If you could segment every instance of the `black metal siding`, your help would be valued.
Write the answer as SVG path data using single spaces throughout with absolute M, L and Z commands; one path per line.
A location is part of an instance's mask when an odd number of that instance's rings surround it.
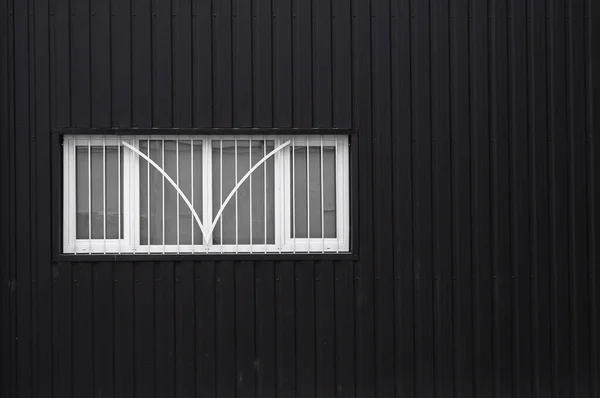
M 57 397 L 286 396 L 600 397 L 600 299 L 597 257 L 599 218 L 600 4 L 597 0 L 137 0 L 0 0 L 0 244 L 0 397 L 52 396 Z M 146 257 L 141 261 L 54 261 L 51 236 L 58 226 L 56 192 L 59 163 L 52 158 L 53 128 L 350 128 L 358 131 L 353 146 L 353 172 L 358 181 L 354 231 L 358 241 L 357 256 L 315 260 L 305 256 L 254 260 L 249 256 L 168 261 Z

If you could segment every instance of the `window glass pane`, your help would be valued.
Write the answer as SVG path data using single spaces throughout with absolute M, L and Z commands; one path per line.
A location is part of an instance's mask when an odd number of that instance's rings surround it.
M 202 187 L 203 181 L 202 177 L 203 169 L 202 164 L 203 160 L 202 147 L 202 141 L 198 140 L 194 140 L 193 147 L 193 199 L 189 198 L 192 203 L 194 208 L 200 219 L 205 225 L 209 222 L 203 220 L 203 191 Z M 195 220 L 191 220 L 194 230 L 194 244 L 200 245 L 203 244 L 203 236 L 200 228 Z
M 291 154 L 290 166 L 291 172 L 290 182 L 291 180 L 293 185 L 291 198 L 292 220 L 292 237 L 301 238 L 305 238 L 308 236 L 307 229 L 308 225 L 307 216 L 307 192 L 306 185 L 307 181 L 306 166 L 306 155 L 307 151 L 305 146 L 296 146 L 290 148 Z
M 264 244 L 265 226 L 265 163 L 266 165 L 266 207 L 267 243 L 274 244 L 274 165 L 272 157 L 266 162 L 256 169 L 237 191 L 237 244 L 250 244 L 250 226 L 252 222 L 252 244 Z M 212 144 L 213 152 L 212 162 L 213 210 L 213 218 L 217 214 L 223 202 L 236 185 L 236 149 L 234 140 L 223 140 L 221 149 L 221 140 L 213 140 Z M 226 207 L 216 225 L 213 234 L 213 244 L 236 244 L 236 199 L 235 194 Z M 250 170 L 250 140 L 237 140 L 237 182 Z M 264 140 L 252 140 L 252 165 L 258 163 L 265 155 Z M 268 140 L 266 150 L 267 154 L 274 149 L 274 140 Z M 252 219 L 250 215 L 250 179 L 252 183 Z M 221 229 L 223 238 L 221 241 Z
M 213 220 L 219 210 L 222 199 L 222 184 L 221 156 L 222 141 L 218 140 L 213 140 L 211 144 L 212 150 L 211 166 L 212 168 L 212 215 Z M 213 244 L 221 244 L 222 216 L 217 222 L 212 233 L 212 238 Z M 212 219 L 210 223 L 212 226 Z
M 163 177 L 162 173 L 152 166 L 150 166 L 150 244 L 159 245 L 163 243 L 162 234 L 163 223 L 162 210 L 163 201 L 162 198 Z M 163 168 L 162 155 L 162 142 L 159 140 L 150 140 L 150 158 L 161 167 Z
M 266 221 L 266 226 L 267 244 L 274 244 L 275 215 L 274 196 L 274 157 L 272 156 L 252 173 L 250 177 L 252 180 L 252 244 L 265 244 L 265 219 Z M 264 140 L 257 141 L 253 139 L 252 144 L 252 165 L 258 163 L 263 157 L 274 149 L 274 141 L 270 140 L 266 141 L 266 149 Z M 265 194 L 266 196 L 266 207 L 265 204 Z M 265 181 L 266 183 L 266 192 L 265 189 Z M 266 209 L 266 218 L 265 215 L 265 207 Z
M 104 213 L 103 190 L 103 156 L 102 147 L 96 146 L 91 146 L 91 197 L 92 215 L 91 219 L 92 223 L 92 239 L 104 239 Z
M 123 224 L 122 213 L 123 206 L 121 202 L 121 214 L 119 214 L 119 174 L 118 146 L 107 146 L 106 149 L 106 205 L 106 239 L 117 239 L 122 237 Z M 123 175 L 121 170 L 121 175 L 120 179 L 121 183 L 121 196 L 123 191 Z M 123 152 L 121 149 L 121 169 L 123 168 Z M 119 234 L 119 216 L 121 219 L 121 234 Z
M 291 180 L 294 185 L 292 189 L 291 213 L 292 217 L 291 236 L 294 237 L 294 228 L 296 238 L 308 238 L 308 227 L 310 222 L 310 238 L 322 238 L 322 232 L 325 232 L 325 238 L 335 238 L 335 151 L 333 147 L 323 147 L 323 210 L 321 202 L 321 151 L 320 146 L 309 146 L 309 164 L 307 169 L 307 146 L 296 146 L 290 149 L 291 156 L 290 167 L 292 175 Z M 307 199 L 310 207 L 310 220 L 307 216 L 309 209 Z M 309 193 L 307 198 L 307 184 Z M 320 225 L 323 220 L 324 226 Z
M 148 245 L 148 175 L 149 165 L 147 161 L 141 157 L 137 157 L 139 160 L 139 195 L 140 201 L 139 205 L 140 211 L 140 244 L 144 245 Z M 139 147 L 140 152 L 148 155 L 148 141 L 144 140 L 140 140 Z
M 88 184 L 88 147 L 78 146 L 76 149 L 76 211 L 76 239 L 89 239 L 89 207 Z
M 179 140 L 179 187 L 191 202 L 191 140 Z M 179 240 L 180 244 L 191 244 L 191 233 L 192 213 L 188 206 L 180 195 L 178 195 L 179 207 Z
M 238 209 L 237 213 L 238 219 L 238 244 L 250 244 L 250 179 L 248 179 L 238 188 L 237 193 Z M 237 162 L 237 179 L 238 181 L 250 170 L 249 159 L 249 140 L 237 140 L 238 148 L 237 153 L 238 157 Z
M 310 227 L 310 238 L 322 238 L 321 231 L 322 233 L 321 224 L 322 219 L 321 198 L 321 160 L 320 147 L 311 146 L 309 149 L 309 179 Z
M 324 191 L 323 202 L 324 226 L 325 238 L 336 238 L 336 182 L 336 170 L 335 147 L 331 146 L 324 146 L 323 151 L 323 193 Z
M 163 224 L 162 213 L 163 175 L 155 167 L 151 165 L 144 159 L 140 157 L 140 242 L 145 245 L 148 244 L 148 233 L 150 237 L 150 244 L 155 245 L 163 245 L 162 232 Z M 149 149 L 149 156 L 158 166 L 162 167 L 162 142 L 158 140 L 140 140 L 140 151 L 148 156 L 148 147 Z M 148 195 L 150 200 L 148 205 Z M 164 232 L 166 237 L 167 231 Z
M 202 244 L 202 232 L 192 216 L 191 210 L 177 191 L 153 165 L 148 172 L 148 161 L 140 158 L 140 243 L 146 245 L 148 241 L 148 216 L 150 228 L 150 241 L 152 245 L 163 245 L 163 209 L 164 211 L 164 245 L 177 245 L 177 206 L 179 200 L 179 245 L 190 244 L 193 227 L 195 244 Z M 192 203 L 200 219 L 202 214 L 202 141 L 194 141 L 194 196 L 192 202 L 191 187 L 192 166 L 191 161 L 191 140 L 183 140 L 179 142 L 179 155 L 177 149 L 177 140 L 167 139 L 164 142 L 164 167 L 162 140 L 150 140 L 150 158 L 163 169 L 176 184 L 179 180 L 178 186 Z M 148 140 L 140 140 L 140 152 L 148 154 Z M 148 211 L 148 193 L 150 193 L 150 211 Z M 177 157 L 179 157 L 179 177 L 177 166 Z M 164 187 L 164 210 L 163 207 L 163 185 Z M 148 184 L 148 173 L 150 177 L 150 184 Z
M 88 209 L 91 202 L 91 239 L 119 239 L 119 216 L 118 161 L 117 156 L 118 150 L 116 146 L 106 146 L 105 150 L 106 158 L 103 163 L 103 146 L 90 146 L 91 164 L 88 163 L 88 146 L 77 146 L 76 151 L 76 206 L 77 210 L 76 225 L 76 239 L 90 239 L 89 226 L 90 214 Z M 104 207 L 106 205 L 106 232 L 105 230 Z M 101 168 L 105 165 L 105 176 Z M 91 190 L 91 201 L 89 199 L 89 190 Z M 106 194 L 105 202 L 102 194 Z M 123 227 L 121 213 L 121 228 Z M 91 185 L 88 177 L 91 176 Z
M 235 144 L 234 140 L 223 140 L 221 149 L 221 142 L 213 140 L 213 155 L 212 159 L 213 175 L 213 218 L 217 214 L 222 204 L 235 185 Z M 221 217 L 218 221 L 213 232 L 213 244 L 236 244 L 236 221 L 235 217 L 236 213 L 235 197 L 233 197 L 224 210 Z M 223 237 L 221 240 L 221 233 Z
M 178 194 L 175 188 L 161 175 L 160 182 L 159 191 L 164 188 L 164 243 L 168 245 L 177 245 L 177 202 Z M 176 184 L 178 183 L 177 172 L 177 142 L 174 140 L 164 140 L 164 170 Z M 163 244 L 162 229 L 160 232 L 160 239 L 156 240 L 157 244 Z M 161 220 L 160 224 L 162 225 L 163 212 L 161 207 L 159 217 Z M 162 191 L 158 201 L 162 202 Z M 151 236 L 151 242 L 155 241 Z

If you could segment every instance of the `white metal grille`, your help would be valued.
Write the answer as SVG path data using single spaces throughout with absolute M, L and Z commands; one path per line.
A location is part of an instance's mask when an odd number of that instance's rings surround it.
M 64 196 L 63 249 L 65 253 L 226 253 L 345 252 L 349 250 L 349 162 L 348 137 L 339 135 L 281 136 L 77 136 L 71 135 L 64 138 Z

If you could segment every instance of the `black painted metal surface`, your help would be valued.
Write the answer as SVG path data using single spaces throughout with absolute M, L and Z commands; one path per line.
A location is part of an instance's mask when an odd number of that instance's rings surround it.
M 0 230 L 0 397 L 168 397 L 172 396 L 307 397 L 430 397 L 600 397 L 600 350 L 598 273 L 600 169 L 600 2 L 591 0 L 117 0 L 0 0 Z M 52 155 L 52 129 L 231 128 L 335 128 L 356 130 L 351 169 L 359 190 L 354 212 L 355 255 L 336 258 L 224 256 L 207 260 L 146 257 L 142 259 L 80 258 L 81 262 L 55 261 L 52 236 L 57 224 L 59 159 Z

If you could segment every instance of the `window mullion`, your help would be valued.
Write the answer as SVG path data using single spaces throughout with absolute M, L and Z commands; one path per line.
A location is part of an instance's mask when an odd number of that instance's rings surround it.
M 203 224 L 207 233 L 212 223 L 212 154 L 211 141 L 209 136 L 204 136 L 202 139 L 202 154 L 203 152 L 202 160 L 203 166 L 202 170 L 203 176 L 203 187 L 202 191 L 203 205 Z M 202 237 L 202 244 L 206 253 L 212 246 L 213 239 L 211 235 L 206 243 L 204 235 Z
M 343 198 L 344 196 L 343 206 L 341 210 L 344 215 L 344 222 L 342 228 L 342 233 L 344 238 L 345 250 L 349 250 L 350 246 L 349 233 L 350 229 L 349 222 L 350 196 L 349 166 L 350 168 L 349 160 L 349 156 L 350 150 L 349 145 L 349 141 L 348 137 L 344 137 L 343 141 L 345 149 L 343 152 L 343 156 L 344 162 L 340 168 L 340 172 L 344 183 L 344 187 Z
M 165 186 L 164 182 L 165 180 L 164 175 L 161 175 L 161 181 L 162 203 L 162 247 L 163 245 L 162 251 L 165 255 L 165 246 L 166 248 L 165 241 Z M 165 158 L 165 141 L 163 136 L 161 140 L 161 165 L 163 169 L 166 173 Z
M 281 185 L 279 175 L 280 177 L 281 153 L 276 153 L 273 158 L 274 172 L 274 235 L 275 245 L 280 254 L 281 253 L 282 245 L 282 236 L 280 224 L 281 215 L 281 211 L 280 206 L 281 206 L 280 197 L 280 187 Z M 274 147 L 277 147 L 279 142 L 278 139 L 274 139 Z M 266 168 L 266 161 L 265 166 Z M 266 251 L 266 244 L 265 249 Z M 265 199 L 266 202 L 266 196 Z
M 290 219 L 287 215 L 289 211 L 289 174 L 289 158 L 287 147 L 274 155 L 274 165 L 275 191 L 274 195 L 275 213 L 275 232 L 276 246 L 279 253 L 281 253 L 287 241 L 286 236 L 287 232 L 286 227 L 286 219 Z M 278 139 L 274 140 L 274 148 L 278 147 L 284 142 L 288 140 L 293 140 L 293 136 L 286 139 Z
M 194 191 L 194 137 L 191 137 L 190 142 L 190 176 L 191 174 L 190 180 L 191 186 L 190 188 L 192 208 L 193 206 L 195 212 Z M 194 218 L 192 214 L 191 217 L 191 250 L 193 255 L 195 251 L 194 226 Z M 202 213 L 202 218 L 204 221 L 204 216 Z
M 238 225 L 238 194 L 237 189 L 234 194 L 235 196 L 235 245 L 236 251 L 235 249 L 236 255 L 238 252 L 238 238 L 239 234 Z M 234 188 L 238 182 L 238 151 L 237 136 L 234 136 Z
M 267 243 L 268 245 L 267 236 L 267 176 L 267 161 L 263 165 L 263 186 L 264 190 L 263 197 L 263 205 L 264 209 L 263 216 L 264 240 L 264 252 L 267 253 Z M 264 136 L 263 138 L 263 157 L 266 156 L 267 146 L 267 142 Z
M 63 191 L 63 202 L 63 217 L 66 218 L 66 222 L 63 222 L 64 227 L 63 238 L 63 250 L 67 251 L 69 246 L 73 246 L 73 250 L 75 254 L 77 253 L 76 232 L 76 189 L 75 181 L 76 177 L 76 164 L 75 139 L 66 141 L 63 145 L 64 162 L 63 171 L 64 184 Z
M 88 158 L 87 157 L 88 165 L 87 171 L 88 175 L 88 234 L 88 238 L 89 250 L 88 254 L 92 254 L 92 221 L 91 217 L 92 211 L 91 190 L 92 176 L 91 178 L 92 173 L 91 168 L 91 135 L 88 138 L 87 150 Z
M 308 248 L 307 252 L 310 252 L 310 242 L 311 244 L 310 232 L 310 185 L 310 140 L 308 136 L 306 138 L 306 189 L 307 211 L 307 228 Z
M 293 205 L 292 208 L 291 218 L 293 231 L 292 237 L 293 241 L 293 252 L 296 253 L 296 213 L 295 209 L 296 205 L 295 186 L 296 163 L 295 160 L 295 142 L 292 137 L 291 167 L 291 172 L 292 196 L 291 200 Z
M 147 250 L 150 255 L 151 240 L 150 221 L 150 215 L 151 195 L 151 191 L 150 184 L 151 186 L 150 175 L 150 163 L 146 159 L 147 169 L 147 243 L 148 247 Z M 150 147 L 151 145 L 149 137 L 147 140 L 147 155 L 150 160 L 151 158 L 151 151 Z
M 345 250 L 348 243 L 347 225 L 347 213 L 349 201 L 348 192 L 349 183 L 348 178 L 348 142 L 344 139 L 338 140 L 336 137 L 335 154 L 336 171 L 335 176 L 337 182 L 336 187 L 336 219 L 337 223 L 336 228 L 336 251 L 339 252 L 340 246 Z
M 324 165 L 323 158 L 323 138 L 321 134 L 320 139 L 320 200 L 321 212 L 320 216 L 321 222 L 321 252 L 323 253 L 325 248 L 325 244 L 324 221 L 325 216 L 324 208 L 324 194 L 323 189 L 324 191 L 323 178 L 323 163 Z
M 104 136 L 102 142 L 102 168 L 103 166 L 102 175 L 102 179 L 103 193 L 102 191 L 103 199 L 103 253 L 106 254 L 106 163 L 105 165 L 106 159 L 106 141 Z
M 140 156 L 129 150 L 127 152 L 128 156 L 126 157 L 129 162 L 127 169 L 129 170 L 130 183 L 127 189 L 129 196 L 133 199 L 129 205 L 130 213 L 129 218 L 131 234 L 130 239 L 134 254 L 140 250 L 141 243 L 140 228 L 141 215 L 140 200 L 140 193 L 141 188 L 140 183 Z M 134 147 L 139 150 L 140 146 L 140 140 L 133 138 L 131 141 Z
M 253 251 L 253 243 L 252 212 L 252 175 L 250 175 L 249 180 L 249 217 L 250 244 L 250 253 L 254 252 Z M 252 137 L 249 137 L 248 152 L 249 150 L 249 171 L 252 167 Z
M 121 139 L 119 136 L 117 146 L 117 161 L 118 165 L 117 170 L 117 176 L 118 182 L 117 180 L 118 192 L 117 196 L 118 208 L 117 216 L 118 222 L 118 236 L 117 234 L 118 242 L 118 246 L 117 253 L 120 254 L 121 252 L 121 241 L 123 237 L 121 233 L 121 194 L 122 196 L 121 187 L 121 167 L 123 166 L 121 163 Z
M 339 161 L 340 157 L 340 153 L 338 146 L 339 145 L 338 140 L 336 135 L 334 146 L 334 163 L 336 167 L 335 179 L 337 180 L 336 189 L 336 247 L 336 252 L 339 252 L 340 242 L 340 232 L 343 227 L 343 218 L 341 213 L 339 210 L 344 208 L 342 207 L 340 208 L 339 204 L 340 192 L 344 191 L 338 187 L 342 187 L 346 184 L 344 180 L 337 177 L 340 172 Z
M 176 225 L 177 231 L 176 230 L 177 251 L 178 255 L 180 251 L 180 229 L 179 231 L 180 223 L 180 205 L 179 207 L 180 198 L 178 193 L 176 193 Z M 180 183 L 179 176 L 179 137 L 176 137 L 176 183 L 178 187 Z M 164 217 L 163 219 L 163 229 L 164 227 Z M 164 150 L 164 142 L 163 144 L 163 152 Z M 165 166 L 163 163 L 163 169 Z M 163 190 L 164 193 L 164 187 Z M 164 181 L 164 176 L 163 179 Z
M 223 197 L 223 177 L 222 179 L 223 173 L 223 138 L 219 137 L 220 142 L 219 147 L 220 154 L 219 157 L 220 166 L 219 167 L 219 199 L 218 208 L 222 207 Z M 224 242 L 223 233 L 223 224 L 222 219 L 223 215 L 221 213 L 221 220 L 218 220 L 219 224 L 220 232 L 220 250 L 223 254 L 223 240 Z M 213 215 L 211 211 L 210 219 L 213 220 Z M 212 199 L 212 193 L 211 196 Z M 211 237 L 212 239 L 212 234 Z

